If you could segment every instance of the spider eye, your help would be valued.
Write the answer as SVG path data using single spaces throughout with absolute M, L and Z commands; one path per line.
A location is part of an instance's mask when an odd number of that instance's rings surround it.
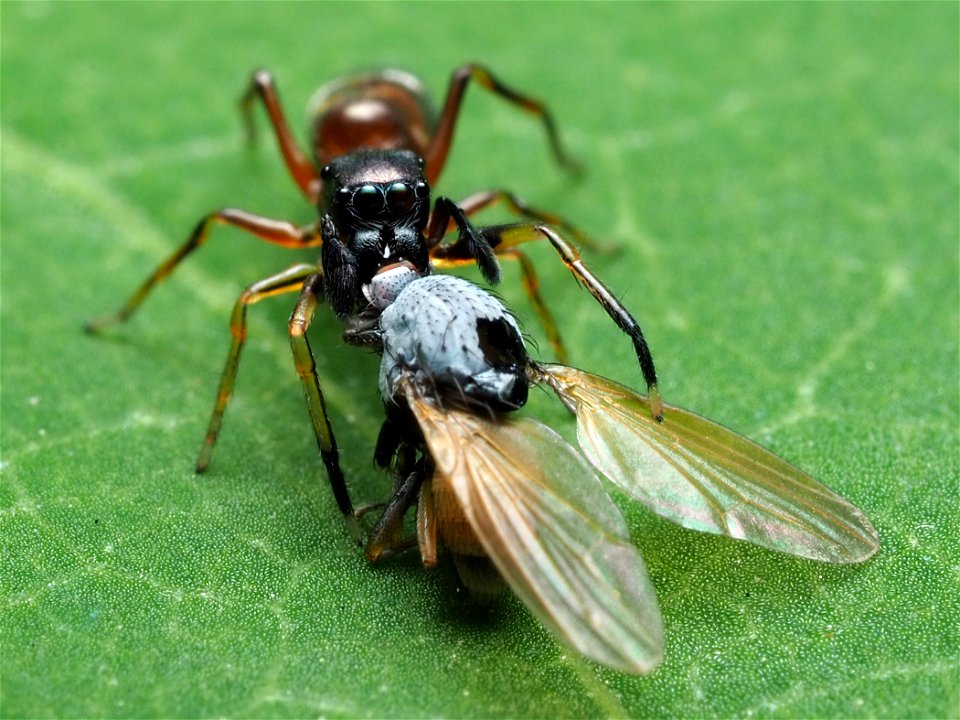
M 402 182 L 395 182 L 388 187 L 386 191 L 386 202 L 391 212 L 396 213 L 404 213 L 410 210 L 416 201 L 416 197 L 413 188 Z
M 423 199 L 429 197 L 430 191 L 429 187 L 426 183 L 421 181 L 417 183 L 414 189 L 417 198 L 422 200 Z
M 384 197 L 380 188 L 372 184 L 367 184 L 360 187 L 354 192 L 353 199 L 354 210 L 361 216 L 372 216 L 377 214 L 383 209 Z

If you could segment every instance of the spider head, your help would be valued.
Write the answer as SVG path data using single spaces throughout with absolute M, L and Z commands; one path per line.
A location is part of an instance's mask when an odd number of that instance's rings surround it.
M 341 243 L 356 260 L 360 282 L 368 282 L 381 267 L 403 261 L 410 262 L 419 272 L 427 272 L 428 250 L 423 234 L 429 217 L 430 203 L 430 189 L 425 178 L 422 159 L 412 151 L 357 151 L 337 158 L 323 168 L 324 194 L 320 213 L 330 216 Z
M 424 174 L 422 159 L 413 152 L 402 150 L 369 150 L 354 152 L 335 158 L 321 172 L 324 188 L 320 211 L 323 222 L 324 242 L 322 260 L 329 297 L 336 313 L 342 317 L 350 312 L 355 302 L 362 301 L 361 290 L 382 268 L 402 262 L 408 263 L 419 274 L 429 274 L 429 253 L 424 234 L 430 211 L 430 189 Z

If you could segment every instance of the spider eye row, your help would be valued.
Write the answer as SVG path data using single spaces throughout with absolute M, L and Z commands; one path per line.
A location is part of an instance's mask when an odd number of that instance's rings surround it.
M 357 214 L 366 217 L 379 215 L 384 213 L 401 214 L 410 211 L 418 201 L 428 197 L 429 191 L 427 184 L 422 181 L 412 185 L 401 180 L 387 185 L 368 183 L 355 188 L 344 188 L 340 190 L 341 195 Z

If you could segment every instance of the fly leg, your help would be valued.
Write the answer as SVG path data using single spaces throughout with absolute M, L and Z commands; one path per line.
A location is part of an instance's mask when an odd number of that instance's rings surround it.
M 400 441 L 397 429 L 388 417 L 381 428 L 374 459 L 381 468 L 393 462 L 393 489 L 380 517 L 370 534 L 363 552 L 369 561 L 373 562 L 408 550 L 417 544 L 417 535 L 403 536 L 403 520 L 411 506 L 416 502 L 424 479 L 423 461 L 417 462 L 417 450 L 407 442 Z
M 379 520 L 373 529 L 365 545 L 364 554 L 368 561 L 373 562 L 392 557 L 417 546 L 417 535 L 399 537 L 406 512 L 416 502 L 423 479 L 422 473 L 415 470 L 405 477 L 391 496 Z

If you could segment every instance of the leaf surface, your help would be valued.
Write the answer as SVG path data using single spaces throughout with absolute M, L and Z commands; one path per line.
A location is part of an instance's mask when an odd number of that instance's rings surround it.
M 0 320 L 2 487 L 0 590 L 3 661 L 0 712 L 4 717 L 440 717 L 680 716 L 685 717 L 950 717 L 958 714 L 958 260 L 958 7 L 954 4 L 649 5 L 645 4 L 110 4 L 2 3 Z M 94 339 L 81 333 L 82 320 L 115 308 L 207 211 L 227 206 L 306 224 L 312 214 L 285 173 L 260 112 L 260 144 L 247 152 L 235 104 L 253 67 L 272 69 L 294 130 L 304 127 L 302 108 L 315 88 L 351 69 L 393 64 L 415 71 L 438 96 L 455 65 L 482 60 L 513 85 L 546 100 L 586 174 L 573 180 L 554 166 L 537 123 L 476 87 L 468 92 L 450 161 L 436 192 L 455 198 L 501 186 L 568 218 L 613 252 L 585 250 L 590 265 L 640 319 L 658 363 L 664 399 L 722 423 L 784 456 L 864 510 L 881 535 L 881 552 L 863 567 L 831 567 L 676 528 L 622 497 L 617 498 L 658 594 L 666 632 L 666 657 L 656 674 L 638 679 L 599 669 L 560 647 L 512 597 L 480 617 L 459 596 L 449 567 L 428 575 L 411 556 L 370 568 L 349 541 L 324 479 L 285 336 L 291 302 L 272 298 L 250 309 L 250 342 L 211 468 L 200 478 L 192 472 L 226 351 L 230 308 L 243 286 L 305 259 L 223 228 L 123 326 Z M 342 346 L 336 322 L 322 312 L 311 333 L 352 490 L 359 502 L 381 500 L 390 484 L 369 462 L 380 419 L 375 356 Z M 575 365 L 636 387 L 641 381 L 629 344 L 544 246 L 528 248 Z M 499 291 L 550 360 L 514 263 L 507 263 Z M 535 397 L 530 411 L 572 440 L 573 422 L 555 400 Z

